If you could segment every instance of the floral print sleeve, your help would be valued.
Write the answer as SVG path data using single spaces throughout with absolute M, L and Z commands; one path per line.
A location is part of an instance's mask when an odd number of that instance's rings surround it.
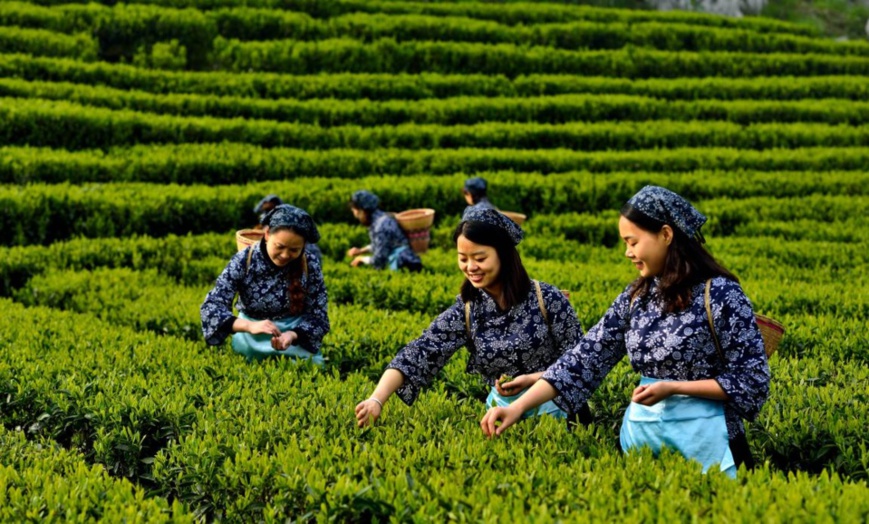
M 755 320 L 754 313 L 749 300 L 738 283 L 722 278 L 717 278 L 712 281 L 710 292 L 710 303 L 717 336 L 723 354 L 724 364 L 722 372 L 715 378 L 727 394 L 732 407 L 746 419 L 754 420 L 759 413 L 769 394 L 770 373 L 761 334 Z
M 294 329 L 299 337 L 298 344 L 315 353 L 319 351 L 323 339 L 330 329 L 330 324 L 328 316 L 327 293 L 323 278 L 321 262 L 314 256 L 308 256 L 308 273 L 304 284 L 306 292 L 305 297 L 305 305 L 301 323 Z
M 626 333 L 628 326 L 630 299 L 627 292 L 623 292 L 613 303 L 600 321 L 583 337 L 576 346 L 561 356 L 544 374 L 542 378 L 551 384 L 559 394 L 554 400 L 557 405 L 569 413 L 578 413 L 608 373 L 626 354 Z
M 207 344 L 212 345 L 220 345 L 232 332 L 232 325 L 235 319 L 232 309 L 234 299 L 237 291 L 245 276 L 245 262 L 248 250 L 254 247 L 249 247 L 244 250 L 235 254 L 217 279 L 214 287 L 207 295 L 200 309 L 203 335 Z
M 464 303 L 458 297 L 456 303 L 437 317 L 421 336 L 410 343 L 398 353 L 388 366 L 389 369 L 396 369 L 404 375 L 404 383 L 397 391 L 397 395 L 408 405 L 412 405 L 422 389 L 428 386 L 454 353 L 467 343 L 467 339 L 464 316 Z
M 571 350 L 579 343 L 583 335 L 582 328 L 574 310 L 567 299 L 558 288 L 541 282 L 541 289 L 549 322 L 549 330 L 553 338 L 554 348 L 557 355 L 562 355 Z

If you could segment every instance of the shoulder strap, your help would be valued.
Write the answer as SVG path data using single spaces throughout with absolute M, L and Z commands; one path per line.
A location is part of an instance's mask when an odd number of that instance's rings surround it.
M 718 339 L 714 324 L 713 319 L 710 301 L 711 278 L 706 281 L 705 287 L 704 298 L 705 307 L 711 335 L 716 348 L 722 361 L 725 359 Z
M 547 325 L 548 334 L 553 343 L 556 343 L 553 335 L 552 330 L 551 324 L 548 317 L 548 313 L 543 298 L 541 287 L 539 281 L 533 280 L 536 292 L 538 303 L 539 308 L 542 316 Z
M 538 304 L 541 313 L 548 326 L 549 324 L 548 313 L 545 305 L 540 284 L 538 280 L 532 280 L 535 287 Z
M 467 337 L 470 342 L 471 339 L 471 335 L 470 318 L 472 301 L 466 301 L 464 305 L 465 319 L 465 324 Z
M 245 274 L 247 274 L 248 273 L 250 268 L 252 255 L 254 247 L 253 245 L 252 245 L 248 247 L 248 253 L 246 259 L 246 267 Z

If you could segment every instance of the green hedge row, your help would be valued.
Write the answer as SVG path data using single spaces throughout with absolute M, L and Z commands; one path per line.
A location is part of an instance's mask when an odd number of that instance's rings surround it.
M 69 35 L 42 29 L 33 29 L 5 26 L 0 26 L 0 50 L 7 53 L 25 53 L 38 56 L 59 57 L 66 57 L 84 61 L 91 61 L 97 59 L 98 43 L 84 33 Z
M 388 37 L 401 41 L 422 40 L 483 43 L 504 43 L 529 46 L 534 45 L 570 50 L 585 49 L 619 49 L 627 45 L 674 51 L 711 51 L 720 50 L 764 53 L 768 52 L 842 54 L 868 55 L 869 47 L 865 42 L 837 42 L 796 35 L 761 33 L 748 29 L 724 29 L 692 24 L 665 22 L 578 22 L 508 26 L 497 23 L 454 16 L 362 14 L 356 13 L 320 20 L 293 12 L 240 9 L 214 10 L 207 15 L 216 22 L 220 36 L 242 40 L 274 40 L 278 39 L 317 40 L 332 38 L 349 38 L 367 41 Z
M 306 13 L 316 18 L 329 18 L 355 12 L 394 14 L 414 14 L 440 16 L 458 16 L 493 21 L 510 25 L 591 21 L 609 23 L 669 22 L 713 27 L 734 28 L 764 32 L 817 36 L 818 32 L 813 28 L 766 18 L 750 18 L 738 19 L 679 11 L 665 12 L 557 5 L 549 3 L 510 3 L 496 5 L 472 2 L 419 2 L 364 0 L 133 0 L 130 4 L 147 4 L 177 9 L 190 8 L 209 10 L 232 7 L 237 8 L 258 8 L 273 13 L 277 11 L 294 11 Z M 34 4 L 53 5 L 88 3 L 92 0 L 34 0 Z M 98 3 L 113 5 L 115 0 L 104 0 Z
M 802 76 L 845 74 L 862 75 L 869 73 L 869 63 L 863 57 L 813 54 L 701 52 L 702 53 L 661 51 L 630 47 L 613 51 L 570 51 L 541 47 L 528 47 L 505 44 L 490 45 L 471 43 L 427 42 L 397 42 L 393 39 L 382 39 L 369 43 L 346 39 L 331 39 L 313 42 L 286 40 L 262 42 L 247 42 L 219 37 L 214 40 L 213 67 L 234 72 L 265 71 L 295 74 L 312 74 L 317 72 L 390 73 L 419 73 L 423 72 L 504 75 L 510 77 L 529 74 L 569 74 L 636 78 L 693 76 L 697 77 L 720 76 L 728 77 L 793 75 Z
M 808 123 L 784 123 L 740 125 L 728 122 L 689 121 L 613 122 L 554 124 L 520 123 L 486 123 L 467 125 L 406 124 L 368 128 L 353 126 L 321 127 L 316 125 L 284 123 L 264 120 L 222 119 L 206 117 L 183 117 L 90 107 L 59 101 L 0 98 L 0 143 L 73 149 L 104 148 L 135 144 L 241 142 L 269 147 L 294 147 L 304 149 L 352 148 L 357 149 L 400 148 L 414 149 L 497 148 L 538 149 L 566 148 L 583 150 L 703 147 L 731 147 L 751 149 L 787 148 L 818 146 L 864 146 L 869 143 L 869 126 L 832 125 Z
M 628 79 L 590 76 L 523 74 L 511 80 L 502 75 L 448 75 L 425 73 L 419 75 L 399 74 L 322 74 L 302 76 L 266 73 L 186 72 L 148 70 L 122 64 L 86 63 L 60 58 L 31 57 L 27 55 L 0 54 L 0 74 L 31 80 L 98 84 L 125 90 L 137 90 L 166 94 L 194 94 L 264 98 L 314 98 L 369 99 L 373 100 L 441 98 L 464 96 L 512 97 L 583 93 L 610 94 L 629 94 L 674 100 L 681 99 L 753 99 L 798 100 L 808 98 L 838 98 L 861 101 L 869 97 L 869 88 L 860 76 L 844 76 L 736 78 L 711 77 L 701 78 Z
M 77 452 L 68 451 L 51 442 L 28 442 L 22 430 L 8 430 L 0 424 L 0 519 L 6 522 L 59 522 L 82 523 L 102 520 L 114 522 L 143 523 L 193 523 L 195 517 L 180 503 L 169 504 L 164 498 L 146 496 L 144 488 L 135 486 L 126 481 L 111 478 L 101 465 L 88 465 Z
M 129 4 L 118 4 L 108 8 L 91 2 L 86 5 L 66 4 L 49 8 L 22 2 L 4 2 L 0 7 L 0 24 L 18 25 L 68 33 L 79 32 L 91 35 L 97 44 L 95 51 L 102 60 L 116 61 L 121 60 L 131 61 L 140 48 L 147 48 L 158 42 L 177 40 L 186 50 L 188 64 L 195 68 L 205 68 L 212 41 L 217 35 L 215 23 L 203 13 L 195 9 L 167 9 L 156 6 Z
M 326 19 L 316 19 L 305 13 L 245 8 L 221 9 L 203 12 L 192 9 L 175 9 L 149 5 L 121 4 L 108 8 L 95 5 L 64 5 L 51 9 L 21 2 L 8 2 L 0 6 L 0 23 L 65 32 L 88 31 L 100 40 L 103 59 L 132 56 L 138 46 L 176 38 L 185 46 L 197 49 L 194 65 L 202 67 L 212 40 L 218 35 L 245 40 L 266 40 L 281 39 L 314 40 L 345 37 L 367 41 L 389 36 L 401 40 L 427 40 L 535 45 L 567 49 L 618 49 L 628 45 L 669 50 L 722 50 L 752 52 L 815 52 L 837 54 L 869 54 L 869 46 L 862 42 L 839 42 L 789 34 L 762 33 L 752 29 L 719 28 L 669 21 L 637 21 L 615 22 L 579 21 L 558 24 L 504 25 L 496 22 L 451 15 L 439 16 L 412 14 L 350 13 Z
M 137 146 L 113 149 L 108 152 L 90 150 L 72 151 L 44 148 L 0 147 L 0 181 L 7 183 L 34 183 L 137 182 L 220 185 L 259 181 L 311 178 L 357 179 L 373 176 L 429 176 L 478 173 L 485 177 L 491 172 L 510 170 L 518 172 L 564 173 L 579 170 L 600 173 L 627 171 L 676 173 L 701 170 L 740 171 L 786 171 L 821 172 L 839 170 L 862 170 L 869 161 L 869 151 L 865 147 L 772 149 L 758 151 L 723 148 L 686 148 L 627 151 L 520 150 L 498 149 L 412 150 L 378 149 L 369 151 L 340 149 L 321 151 L 263 147 L 236 143 Z
M 461 97 L 439 100 L 347 101 L 325 100 L 269 100 L 201 95 L 156 95 L 145 92 L 67 83 L 32 82 L 10 78 L 0 78 L 0 96 L 69 101 L 84 105 L 183 116 L 237 117 L 314 124 L 325 127 L 347 125 L 372 126 L 408 123 L 455 125 L 498 121 L 507 122 L 568 123 L 574 121 L 635 121 L 665 119 L 681 121 L 696 120 L 720 120 L 744 124 L 767 122 L 815 122 L 859 125 L 869 120 L 869 103 L 837 99 L 786 101 L 715 100 L 673 101 L 628 95 L 581 95 L 575 94 L 520 98 L 492 97 Z
M 410 208 L 435 207 L 439 218 L 460 214 L 465 205 L 460 193 L 463 176 L 425 178 L 405 177 L 367 179 L 339 185 L 329 178 L 290 182 L 211 187 L 202 185 L 186 186 L 125 183 L 80 186 L 64 184 L 0 187 L 0 244 L 45 244 L 80 235 L 90 237 L 183 234 L 190 232 L 230 231 L 256 223 L 250 208 L 265 194 L 277 192 L 311 213 L 318 222 L 355 222 L 346 205 L 353 191 L 362 187 L 379 193 L 385 210 L 398 212 Z M 719 173 L 698 173 L 668 175 L 627 173 L 598 176 L 586 172 L 549 178 L 542 175 L 506 173 L 490 175 L 493 199 L 502 208 L 528 214 L 615 211 L 642 186 L 648 183 L 663 184 L 693 199 L 713 199 L 717 216 L 713 228 L 723 236 L 752 221 L 808 219 L 831 221 L 865 210 L 865 175 L 851 172 L 820 174 L 798 182 L 791 173 L 738 173 L 723 179 Z M 707 176 L 722 182 L 700 182 Z M 603 240 L 589 232 L 589 239 Z

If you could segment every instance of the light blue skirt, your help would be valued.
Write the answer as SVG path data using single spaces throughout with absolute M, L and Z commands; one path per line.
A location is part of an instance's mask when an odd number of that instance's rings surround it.
M 535 408 L 527 411 L 523 414 L 522 419 L 545 414 L 558 418 L 567 418 L 567 413 L 556 405 L 552 400 L 551 400 Z M 498 393 L 495 387 L 492 387 L 486 401 L 487 407 L 507 407 L 524 394 L 527 389 L 516 395 L 510 396 L 503 396 Z
M 390 270 L 395 271 L 399 270 L 399 258 L 402 252 L 409 248 L 406 246 L 399 246 L 391 251 L 388 256 L 388 266 Z
M 262 360 L 269 357 L 292 357 L 299 360 L 309 360 L 315 364 L 320 366 L 324 364 L 324 359 L 321 353 L 312 353 L 296 345 L 292 345 L 283 351 L 274 350 L 271 345 L 272 336 L 268 334 L 252 334 L 245 332 L 237 332 L 232 337 L 232 347 L 234 351 L 245 356 L 248 361 L 255 360 Z M 301 317 L 290 317 L 284 319 L 274 320 L 273 323 L 283 332 L 293 329 L 301 323 Z M 243 314 L 239 313 L 240 318 L 250 321 L 258 321 Z
M 736 467 L 729 443 L 729 439 L 724 412 L 724 402 L 685 395 L 674 395 L 651 406 L 631 402 L 625 413 L 620 433 L 620 443 L 624 451 L 643 446 L 649 446 L 655 455 L 659 454 L 663 447 L 674 449 L 687 458 L 696 460 L 702 464 L 704 474 L 712 466 L 717 465 L 720 470 L 732 478 L 736 478 Z M 647 385 L 660 380 L 642 376 L 640 385 Z

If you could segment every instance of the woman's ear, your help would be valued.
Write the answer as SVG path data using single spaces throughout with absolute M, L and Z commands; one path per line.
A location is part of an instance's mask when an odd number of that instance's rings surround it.
M 670 225 L 664 224 L 659 234 L 660 234 L 666 245 L 668 246 L 672 243 L 674 236 L 674 232 Z
M 265 226 L 263 229 L 264 234 L 264 238 L 267 243 L 269 239 L 269 234 L 270 228 L 269 226 Z

